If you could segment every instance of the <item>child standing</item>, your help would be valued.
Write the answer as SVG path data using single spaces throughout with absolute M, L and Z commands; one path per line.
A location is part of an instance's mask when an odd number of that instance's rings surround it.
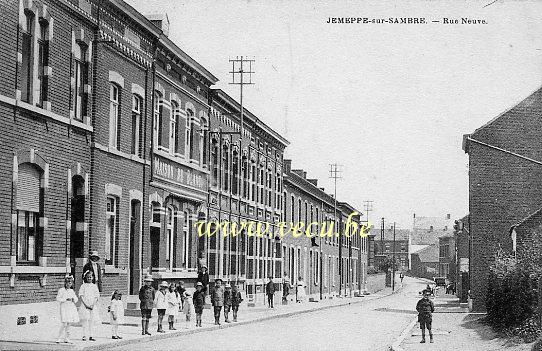
M 193 295 L 193 302 L 196 315 L 196 327 L 201 327 L 201 321 L 203 309 L 205 302 L 205 293 L 203 290 L 203 285 L 202 283 L 198 281 L 196 285 L 196 290 Z
M 158 313 L 158 328 L 156 332 L 165 333 L 162 327 L 162 322 L 168 305 L 166 296 L 168 292 L 169 285 L 166 281 L 162 281 L 162 282 L 159 286 L 159 290 L 156 294 L 154 302 L 156 308 Z
M 225 321 L 226 323 L 230 323 L 229 318 L 229 313 L 231 309 L 232 303 L 232 293 L 230 284 L 225 284 L 224 299 L 224 313 Z
M 233 318 L 233 322 L 237 322 L 237 316 L 239 308 L 240 303 L 243 301 L 242 297 L 237 285 L 233 285 L 232 294 L 232 304 Z
M 191 296 L 191 295 L 188 291 L 184 291 L 184 299 L 183 312 L 185 315 L 186 326 L 184 327 L 188 328 L 188 323 L 190 322 L 192 313 L 193 306 L 193 302 Z
M 169 291 L 166 295 L 167 304 L 168 304 L 166 313 L 168 317 L 169 330 L 176 330 L 174 327 L 175 318 L 179 315 L 180 298 L 176 289 L 175 284 L 171 283 L 169 287 Z
M 427 328 L 429 332 L 430 339 L 430 343 L 433 343 L 432 324 L 432 314 L 434 311 L 434 306 L 433 302 L 429 299 L 430 291 L 424 289 L 423 294 L 423 298 L 418 301 L 416 308 L 418 312 L 418 322 L 420 323 L 420 327 L 422 332 L 422 338 L 421 343 L 426 343 L 425 336 L 425 328 Z
M 75 323 L 79 322 L 79 318 L 75 304 L 78 300 L 78 299 L 73 289 L 73 277 L 68 275 L 64 280 L 64 287 L 60 288 L 57 294 L 56 300 L 60 303 L 60 307 L 61 325 L 58 336 L 57 343 L 63 342 L 67 343 L 71 343 L 69 336 L 69 331 L 70 323 Z
M 148 331 L 149 321 L 153 307 L 154 302 L 155 298 L 155 290 L 152 286 L 153 279 L 151 275 L 147 274 L 144 279 L 144 284 L 139 291 L 140 307 L 142 319 L 142 335 L 151 335 Z
M 122 294 L 116 290 L 112 294 L 111 302 L 109 307 L 110 321 L 112 328 L 112 339 L 123 339 L 118 334 L 118 325 L 124 323 L 124 306 L 122 300 Z
M 96 341 L 93 336 L 93 330 L 94 324 L 100 323 L 99 308 L 98 306 L 99 294 L 98 286 L 92 282 L 93 278 L 93 273 L 88 270 L 84 274 L 84 282 L 81 286 L 79 292 L 79 297 L 81 301 L 81 305 L 79 308 L 79 316 L 82 322 L 84 334 L 82 340 L 86 341 L 88 336 L 88 341 Z

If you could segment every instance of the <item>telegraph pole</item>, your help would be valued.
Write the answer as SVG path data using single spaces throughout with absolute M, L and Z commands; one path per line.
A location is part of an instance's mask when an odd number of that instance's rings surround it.
M 373 211 L 373 200 L 366 200 L 364 201 L 365 205 L 365 211 L 367 215 L 366 220 L 367 225 L 369 225 L 369 212 L 372 211 Z
M 334 220 L 337 224 L 337 179 L 342 178 L 340 174 L 339 168 L 341 165 L 335 163 L 330 165 L 330 178 L 334 179 Z M 342 235 L 339 234 L 339 277 L 340 275 L 339 282 L 340 280 L 339 289 L 339 296 L 342 296 L 342 281 L 343 283 L 342 275 L 343 271 L 342 264 Z M 337 229 L 337 225 L 334 225 L 334 232 L 338 233 Z M 337 236 L 338 234 L 333 233 Z
M 236 186 L 238 195 L 241 196 L 242 172 L 243 165 L 241 163 L 242 158 L 240 157 L 242 153 L 242 141 L 244 137 L 244 118 L 243 95 L 243 89 L 244 85 L 253 85 L 252 76 L 255 73 L 252 69 L 252 63 L 256 60 L 252 59 L 248 59 L 242 56 L 238 56 L 234 59 L 230 59 L 229 61 L 232 65 L 230 73 L 231 75 L 231 82 L 228 84 L 235 85 L 239 85 L 240 89 L 240 127 L 239 132 L 232 132 L 227 134 L 239 134 L 239 151 L 238 155 L 239 159 L 237 163 L 238 167 L 237 168 L 238 177 Z M 240 269 L 236 269 L 236 280 L 238 280 L 239 272 Z M 236 250 L 238 250 L 239 245 L 236 245 Z M 230 202 L 230 214 L 232 207 Z M 245 171 L 248 172 L 248 167 Z M 225 134 L 222 131 L 221 134 Z M 230 201 L 231 203 L 231 195 L 230 197 Z M 256 243 L 255 239 L 254 243 Z
M 394 291 L 395 285 L 395 244 L 396 234 L 395 227 L 396 229 L 396 224 L 394 221 L 393 228 L 393 244 L 392 263 L 392 292 Z

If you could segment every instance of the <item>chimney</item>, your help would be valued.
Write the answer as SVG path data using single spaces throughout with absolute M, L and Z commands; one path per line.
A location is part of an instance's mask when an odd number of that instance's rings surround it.
M 166 13 L 163 13 L 159 14 L 151 14 L 146 16 L 149 20 L 167 36 L 169 35 L 169 31 L 170 23 L 168 17 Z
M 451 218 L 451 214 L 447 214 L 447 219 L 449 220 Z
M 291 159 L 284 159 L 283 162 L 284 172 L 287 173 L 291 171 L 291 167 L 292 161 Z
M 324 187 L 320 187 L 319 189 L 324 192 L 325 192 L 325 188 Z
M 414 212 L 413 216 L 414 220 L 416 218 L 416 214 Z
M 307 180 L 315 186 L 317 186 L 317 179 L 309 179 Z

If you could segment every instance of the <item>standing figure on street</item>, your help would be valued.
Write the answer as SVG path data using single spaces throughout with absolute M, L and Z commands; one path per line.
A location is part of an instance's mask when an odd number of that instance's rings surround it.
M 220 325 L 220 315 L 222 307 L 224 304 L 224 289 L 222 286 L 222 280 L 218 278 L 216 279 L 215 280 L 215 285 L 213 291 L 211 295 L 211 301 L 214 308 L 214 311 L 215 325 Z
M 197 282 L 201 282 L 202 284 L 203 290 L 205 295 L 209 294 L 208 293 L 209 277 L 209 275 L 207 271 L 207 267 L 204 265 L 201 270 L 198 274 Z
M 176 330 L 174 327 L 174 323 L 176 318 L 179 314 L 180 308 L 180 304 L 181 300 L 179 296 L 174 283 L 170 283 L 169 290 L 166 296 L 167 304 L 168 302 L 166 313 L 168 316 L 168 320 L 169 330 Z
M 123 339 L 119 335 L 118 330 L 119 324 L 124 324 L 124 306 L 122 300 L 122 294 L 116 290 L 112 294 L 110 305 L 108 310 L 110 315 L 110 322 L 112 329 L 112 339 Z
M 418 311 L 418 321 L 420 324 L 422 335 L 422 339 L 420 343 L 426 343 L 425 336 L 425 328 L 427 328 L 429 332 L 430 339 L 430 343 L 433 343 L 432 324 L 432 314 L 434 311 L 434 306 L 433 302 L 429 299 L 430 291 L 424 290 L 423 294 L 423 298 L 419 300 L 416 306 L 416 310 Z
M 225 284 L 224 299 L 224 313 L 225 321 L 226 323 L 230 323 L 229 318 L 229 313 L 231 309 L 232 303 L 232 293 L 230 284 Z
M 166 281 L 162 281 L 162 282 L 159 286 L 159 290 L 156 294 L 154 304 L 157 310 L 158 316 L 158 325 L 157 332 L 161 333 L 165 333 L 162 326 L 162 322 L 166 312 L 168 305 L 167 296 L 169 285 Z
M 69 338 L 70 334 L 69 330 L 70 324 L 79 322 L 79 317 L 75 303 L 77 303 L 78 299 L 73 289 L 73 284 L 74 280 L 72 276 L 69 275 L 64 278 L 64 287 L 60 288 L 57 294 L 56 300 L 60 303 L 60 315 L 61 325 L 56 343 L 64 342 L 65 343 L 71 343 Z
M 184 305 L 185 297 L 185 293 L 186 289 L 184 287 L 184 283 L 181 279 L 181 281 L 179 281 L 176 287 L 177 293 L 181 300 L 181 303 L 179 307 L 179 311 L 181 311 Z
M 233 285 L 232 294 L 232 304 L 233 318 L 233 322 L 237 322 L 237 316 L 240 304 L 243 300 L 240 292 L 237 285 L 235 284 Z
M 198 281 L 196 284 L 196 291 L 194 292 L 192 300 L 193 300 L 194 308 L 196 315 L 196 327 L 202 327 L 201 322 L 202 314 L 205 302 L 205 294 L 203 291 L 203 287 L 202 283 Z
M 287 301 L 290 289 L 290 283 L 289 279 L 287 275 L 285 275 L 283 279 L 283 292 L 282 301 L 285 303 L 287 303 Z
M 185 328 L 188 328 L 188 324 L 191 320 L 192 310 L 194 309 L 193 306 L 193 301 L 190 292 L 186 291 L 185 290 L 184 296 L 185 294 L 185 299 L 182 311 L 185 315 Z M 197 323 L 196 326 L 198 326 Z M 196 320 L 197 322 L 197 317 Z
M 83 268 L 83 272 L 89 271 L 93 273 L 93 278 L 92 283 L 96 284 L 100 293 L 102 290 L 102 270 L 101 266 L 98 262 L 100 258 L 96 250 L 90 252 L 88 261 Z M 83 277 L 83 282 L 85 282 L 84 275 Z
M 144 285 L 139 289 L 140 308 L 142 319 L 142 335 L 151 335 L 148 330 L 149 325 L 149 321 L 151 317 L 151 313 L 153 308 L 156 291 L 152 286 L 153 279 L 151 275 L 147 274 L 144 279 Z
M 400 275 L 400 279 L 401 283 L 402 284 L 404 277 L 404 275 L 401 271 Z
M 79 316 L 82 323 L 84 332 L 82 340 L 86 341 L 88 336 L 88 341 L 95 341 L 93 334 L 93 330 L 94 324 L 98 324 L 101 323 L 99 312 L 98 302 L 100 295 L 97 285 L 93 283 L 93 273 L 90 271 L 86 271 L 83 276 L 84 277 L 84 281 L 79 290 L 79 299 L 81 300 L 81 304 L 79 308 Z
M 305 297 L 306 295 L 305 290 L 305 286 L 304 281 L 303 281 L 301 276 L 299 276 L 296 288 L 296 294 L 297 296 L 296 301 L 300 303 L 304 302 Z
M 269 281 L 266 285 L 266 292 L 268 304 L 268 308 L 274 308 L 273 302 L 274 298 L 275 288 L 272 278 L 269 278 Z

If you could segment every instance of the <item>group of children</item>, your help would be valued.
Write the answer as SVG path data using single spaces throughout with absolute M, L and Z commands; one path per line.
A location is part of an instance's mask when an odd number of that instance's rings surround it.
M 196 326 L 201 327 L 201 316 L 205 299 L 205 295 L 200 282 L 196 286 L 196 291 L 193 297 L 184 287 L 182 281 L 177 285 L 162 281 L 157 292 L 152 286 L 152 276 L 146 274 L 144 283 L 139 292 L 140 306 L 142 318 L 142 335 L 151 335 L 148 330 L 152 309 L 156 308 L 158 312 L 158 332 L 164 333 L 162 323 L 165 315 L 168 316 L 169 330 L 175 330 L 174 325 L 176 319 L 183 313 L 187 322 L 191 321 L 192 309 L 196 311 Z M 56 343 L 70 343 L 70 324 L 81 322 L 83 327 L 83 340 L 95 341 L 94 334 L 94 326 L 101 323 L 99 308 L 99 300 L 100 294 L 96 284 L 92 283 L 93 274 L 90 270 L 83 274 L 83 282 L 77 295 L 74 290 L 74 277 L 67 275 L 64 280 L 64 286 L 58 290 L 57 297 L 60 307 L 60 317 L 61 325 Z M 122 301 L 122 294 L 116 289 L 112 295 L 108 310 L 112 332 L 112 339 L 122 339 L 118 330 L 119 324 L 124 324 L 124 305 Z M 79 308 L 75 305 L 80 302 Z
M 229 316 L 230 309 L 233 312 L 233 322 L 237 322 L 237 317 L 239 306 L 242 301 L 241 294 L 238 289 L 237 285 L 230 286 L 230 284 L 226 284 L 222 288 L 222 280 L 218 277 L 215 281 L 214 287 L 211 294 L 211 301 L 214 308 L 214 313 L 215 325 L 220 325 L 220 313 L 223 306 L 224 310 L 225 323 L 230 323 Z

